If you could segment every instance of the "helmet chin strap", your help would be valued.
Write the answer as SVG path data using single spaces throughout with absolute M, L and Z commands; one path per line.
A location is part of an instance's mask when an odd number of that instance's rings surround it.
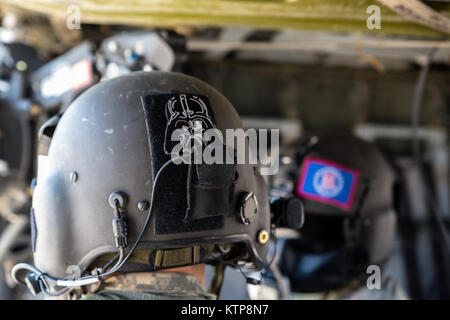
M 57 296 L 65 293 L 72 288 L 76 287 L 85 286 L 101 282 L 103 278 L 112 274 L 120 269 L 133 253 L 139 244 L 151 218 L 153 209 L 155 191 L 158 179 L 162 172 L 173 162 L 182 158 L 178 156 L 170 159 L 163 164 L 155 176 L 154 182 L 151 194 L 150 205 L 146 220 L 136 241 L 125 257 L 125 248 L 127 244 L 126 233 L 126 225 L 122 224 L 120 220 L 119 208 L 116 208 L 115 215 L 113 221 L 113 227 L 115 243 L 119 250 L 118 259 L 114 266 L 109 270 L 105 272 L 101 269 L 95 268 L 95 274 L 86 276 L 79 279 L 71 280 L 64 278 L 55 278 L 43 272 L 36 267 L 26 263 L 20 263 L 15 265 L 11 272 L 13 280 L 19 284 L 26 285 L 33 296 L 43 291 L 46 295 L 53 296 Z M 20 271 L 27 271 L 27 275 L 25 276 L 25 280 L 20 280 L 17 276 Z M 60 290 L 54 290 L 58 287 L 63 288 Z M 113 203 L 117 206 L 117 200 Z

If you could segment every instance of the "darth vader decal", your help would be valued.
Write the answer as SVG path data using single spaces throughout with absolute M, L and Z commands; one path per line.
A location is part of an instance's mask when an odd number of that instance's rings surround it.
M 173 153 L 178 154 L 177 150 L 189 151 L 191 147 L 200 146 L 202 150 L 209 142 L 203 140 L 203 135 L 206 130 L 215 128 L 215 120 L 207 97 L 203 95 L 199 95 L 186 93 L 172 93 L 168 94 L 155 94 L 142 97 L 142 101 L 148 130 L 148 134 L 154 167 L 155 171 L 166 161 L 168 160 Z
M 166 104 L 166 112 L 167 124 L 165 134 L 164 150 L 166 154 L 170 154 L 175 146 L 180 143 L 185 151 L 189 149 L 196 143 L 202 145 L 204 145 L 201 134 L 206 130 L 211 129 L 215 127 L 210 117 L 207 105 L 205 101 L 207 101 L 206 97 L 202 97 L 194 95 L 180 94 L 169 98 Z
M 202 230 L 210 230 L 223 228 L 223 216 L 229 212 L 229 196 L 230 184 L 234 176 L 234 165 L 226 165 L 188 164 L 184 162 L 171 165 L 169 170 L 164 171 L 163 175 L 158 183 L 158 201 L 154 204 L 155 228 L 155 234 L 170 234 L 182 231 L 194 232 Z M 189 151 L 189 146 L 201 145 L 201 149 L 211 142 L 202 139 L 206 130 L 215 128 L 215 119 L 208 98 L 199 94 L 179 93 L 156 94 L 148 95 L 141 98 L 146 123 L 148 131 L 148 138 L 152 162 L 153 175 L 155 176 L 162 165 L 172 157 L 182 145 L 182 151 Z M 208 170 L 216 173 L 213 180 L 204 178 L 212 176 Z M 225 174 L 217 174 L 221 170 L 226 170 Z M 205 201 L 194 201 L 199 198 Z M 205 196 L 204 192 L 208 193 L 208 197 Z

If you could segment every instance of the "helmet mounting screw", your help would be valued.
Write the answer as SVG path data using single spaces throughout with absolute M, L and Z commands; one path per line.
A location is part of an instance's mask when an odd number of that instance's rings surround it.
M 138 206 L 138 210 L 143 212 L 144 211 L 148 210 L 150 205 L 149 201 L 145 200 L 140 200 L 137 205 Z
M 74 172 L 71 172 L 70 177 L 69 177 L 71 182 L 74 183 L 76 183 L 78 180 L 79 176 L 77 172 L 76 171 L 72 171 Z
M 266 244 L 268 242 L 269 238 L 269 233 L 264 229 L 263 229 L 258 232 L 257 239 L 260 244 Z

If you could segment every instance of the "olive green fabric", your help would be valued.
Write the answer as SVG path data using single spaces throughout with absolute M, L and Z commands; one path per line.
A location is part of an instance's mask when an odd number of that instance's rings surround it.
M 442 34 L 401 16 L 373 0 L 287 0 L 283 1 L 275 0 L 171 0 L 167 1 L 155 0 L 64 0 L 60 1 L 38 0 L 19 1 L 15 0 L 0 0 L 2 2 L 50 15 L 69 17 L 68 9 L 70 5 L 78 5 L 80 9 L 80 18 L 83 23 L 114 24 L 120 24 L 140 26 L 231 26 L 248 26 L 268 29 L 282 29 L 287 28 L 309 30 L 348 31 L 358 31 L 375 34 L 396 34 L 426 36 L 438 36 Z M 382 30 L 369 30 L 366 25 L 366 21 L 369 16 L 366 9 L 373 4 L 381 5 Z M 448 17 L 450 16 L 450 4 L 440 3 L 429 3 L 434 9 Z
M 211 298 L 204 296 L 198 295 L 194 296 L 162 294 L 158 294 L 142 292 L 124 291 L 109 291 L 105 290 L 97 293 L 91 293 L 87 295 L 83 296 L 81 300 L 211 300 Z
M 120 275 L 107 281 L 98 292 L 86 294 L 80 300 L 211 300 L 217 297 L 206 292 L 201 283 L 198 279 L 191 275 L 180 273 L 158 273 L 154 273 L 130 274 Z

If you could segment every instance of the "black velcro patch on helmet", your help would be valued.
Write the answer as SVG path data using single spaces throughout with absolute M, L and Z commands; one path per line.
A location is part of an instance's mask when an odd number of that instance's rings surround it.
M 218 229 L 223 227 L 223 216 L 230 211 L 228 198 L 232 180 L 227 177 L 232 175 L 227 172 L 234 169 L 225 170 L 227 178 L 221 181 L 216 176 L 216 170 L 211 173 L 212 186 L 201 182 L 209 179 L 202 176 L 205 170 L 200 169 L 193 164 L 171 164 L 160 176 L 156 185 L 153 212 L 155 219 L 155 234 L 163 234 L 193 232 Z M 180 140 L 173 139 L 175 130 L 185 130 L 189 139 L 195 138 L 194 132 L 198 132 L 198 128 L 206 130 L 215 128 L 214 116 L 207 96 L 179 93 L 172 93 L 170 94 L 161 94 L 149 95 L 142 98 L 149 138 L 153 175 L 155 177 L 159 169 L 171 158 L 171 154 L 175 147 L 180 144 Z M 206 198 L 216 199 L 216 201 L 210 201 Z
M 32 251 L 35 252 L 36 243 L 37 233 L 37 229 L 35 217 L 34 211 L 33 207 L 30 212 L 30 219 L 31 237 L 31 241 Z

